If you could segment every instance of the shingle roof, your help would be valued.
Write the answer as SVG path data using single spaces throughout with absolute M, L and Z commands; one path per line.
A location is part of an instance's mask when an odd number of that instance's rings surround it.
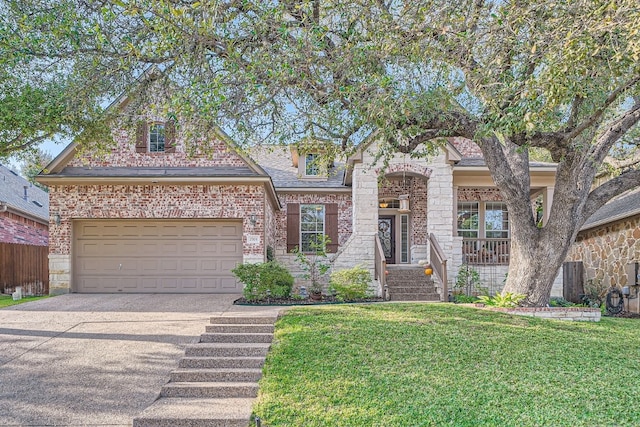
M 592 228 L 635 215 L 640 214 L 640 187 L 639 187 L 608 202 L 592 215 L 585 223 L 581 230 L 584 230 Z
M 49 214 L 49 194 L 31 183 L 27 180 L 3 165 L 0 165 L 0 202 L 14 209 L 28 214 L 48 222 Z M 26 200 L 25 197 L 25 186 L 26 188 Z
M 156 177 L 236 177 L 259 176 L 259 174 L 248 167 L 66 167 L 58 173 L 48 175 L 51 177 Z
M 300 179 L 298 175 L 298 168 L 293 166 L 289 147 L 283 146 L 274 146 L 270 147 L 256 147 L 250 150 L 250 155 L 271 177 L 276 189 L 281 188 L 344 188 L 343 179 L 345 168 L 345 163 L 337 160 L 334 163 L 334 167 L 329 171 L 329 175 L 326 181 L 316 181 Z

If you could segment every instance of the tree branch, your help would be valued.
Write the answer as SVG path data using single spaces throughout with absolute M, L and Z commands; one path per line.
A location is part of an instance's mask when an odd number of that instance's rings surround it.
M 590 116 L 578 125 L 572 128 L 568 126 L 564 131 L 566 140 L 571 140 L 582 133 L 586 129 L 596 124 L 603 116 L 607 110 L 619 97 L 623 93 L 635 85 L 640 82 L 640 75 L 637 75 L 622 85 L 617 88 L 611 93 L 600 107 Z

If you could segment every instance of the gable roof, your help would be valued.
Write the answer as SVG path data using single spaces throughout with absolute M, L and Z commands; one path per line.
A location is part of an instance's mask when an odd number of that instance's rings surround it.
M 49 224 L 49 197 L 48 193 L 34 185 L 27 180 L 3 165 L 0 165 L 0 211 L 5 207 L 9 210 L 21 215 L 45 224 Z
M 584 224 L 580 231 L 584 231 L 636 215 L 640 215 L 640 187 L 629 191 L 608 202 L 593 214 Z
M 261 146 L 250 149 L 251 156 L 256 159 L 265 172 L 270 176 L 276 188 L 281 191 L 289 189 L 294 190 L 305 189 L 309 190 L 334 189 L 345 188 L 343 184 L 343 178 L 345 171 L 345 163 L 337 158 L 334 162 L 334 167 L 330 169 L 326 180 L 310 180 L 300 179 L 298 167 L 294 166 L 289 146 L 272 146 L 266 147 Z

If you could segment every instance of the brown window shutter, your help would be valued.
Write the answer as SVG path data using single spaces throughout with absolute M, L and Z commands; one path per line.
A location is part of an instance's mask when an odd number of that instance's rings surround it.
M 148 126 L 146 122 L 141 121 L 137 123 L 136 134 L 136 143 L 135 148 L 137 153 L 147 153 L 148 130 Z
M 300 211 L 299 204 L 295 203 L 287 204 L 287 252 L 290 252 L 294 249 L 300 245 Z
M 176 140 L 175 142 L 176 136 L 176 125 L 174 120 L 170 118 L 165 124 L 165 153 L 175 153 L 176 148 L 175 146 Z
M 325 207 L 325 232 L 331 242 L 327 246 L 327 253 L 333 253 L 337 252 L 338 248 L 338 208 L 338 204 L 333 203 L 331 204 L 326 204 Z

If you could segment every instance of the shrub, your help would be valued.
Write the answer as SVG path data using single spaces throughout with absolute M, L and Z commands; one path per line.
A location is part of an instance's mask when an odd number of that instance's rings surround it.
M 575 306 L 577 305 L 573 303 L 568 301 L 562 297 L 551 297 L 550 300 L 549 305 L 552 307 L 570 307 Z
M 456 303 L 472 303 L 477 301 L 477 297 L 463 294 L 457 294 L 453 295 L 453 302 Z
M 492 297 L 487 295 L 483 295 L 478 298 L 478 302 L 483 303 L 488 306 L 493 306 L 497 307 L 508 308 L 517 307 L 526 297 L 526 295 L 510 293 L 508 292 L 503 294 L 497 294 Z
M 359 265 L 352 268 L 333 272 L 330 277 L 330 291 L 335 294 L 337 299 L 341 301 L 348 300 L 352 300 L 364 298 L 368 296 L 368 291 L 371 280 L 371 276 L 369 271 L 361 266 Z
M 287 298 L 290 296 L 294 281 L 294 279 L 287 268 L 273 261 L 272 262 L 253 264 L 242 264 L 231 270 L 234 274 L 245 286 L 243 292 L 243 296 L 249 301 L 253 301 L 265 299 L 269 297 L 280 298 Z

